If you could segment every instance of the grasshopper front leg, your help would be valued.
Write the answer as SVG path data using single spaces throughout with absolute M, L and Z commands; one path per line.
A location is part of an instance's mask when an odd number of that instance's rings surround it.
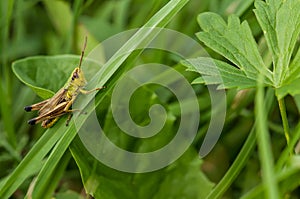
M 64 109 L 64 112 L 68 112 L 70 113 L 68 117 L 66 122 L 66 126 L 68 126 L 70 121 L 73 116 L 72 112 L 78 111 L 82 111 L 79 109 L 70 109 L 75 100 L 75 98 L 71 98 L 73 99 L 69 101 Z
M 79 91 L 83 94 L 89 94 L 95 91 L 101 90 L 101 89 L 105 88 L 104 85 L 103 87 L 97 88 L 90 90 L 79 89 L 81 90 Z
M 74 102 L 75 100 L 75 98 L 73 98 L 66 106 L 64 110 L 66 112 L 70 112 L 70 113 L 66 122 L 66 126 L 68 126 L 70 121 L 73 116 L 72 112 L 77 111 L 82 111 L 79 109 L 70 109 L 70 108 Z M 80 93 L 85 94 L 89 94 L 95 91 L 101 90 L 102 89 L 106 87 L 100 87 L 102 88 L 97 88 L 90 90 L 88 90 L 80 89 Z

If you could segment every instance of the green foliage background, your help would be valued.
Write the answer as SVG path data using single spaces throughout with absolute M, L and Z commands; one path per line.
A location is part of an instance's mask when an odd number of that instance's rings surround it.
M 299 188 L 300 166 L 298 141 L 300 137 L 299 114 L 300 101 L 299 94 L 299 60 L 300 2 L 296 0 L 270 0 L 266 1 L 240 0 L 181 0 L 159 1 L 121 0 L 106 1 L 82 0 L 65 1 L 55 0 L 7 0 L 1 1 L 0 42 L 1 61 L 0 88 L 0 198 L 96 198 L 277 198 L 298 198 L 300 193 Z M 110 107 L 111 94 L 115 84 L 125 72 L 138 63 L 156 62 L 172 66 L 190 81 L 197 95 L 201 112 L 198 134 L 192 146 L 176 161 L 167 167 L 154 172 L 139 174 L 134 174 L 117 171 L 98 162 L 87 152 L 76 133 L 76 129 L 72 121 L 69 127 L 65 127 L 65 118 L 61 119 L 54 127 L 45 131 L 39 126 L 29 126 L 26 121 L 35 115 L 23 112 L 23 107 L 49 97 L 63 85 L 78 61 L 84 36 L 88 36 L 86 55 L 100 42 L 113 35 L 126 30 L 141 27 L 166 27 L 183 33 L 193 38 L 205 47 L 220 72 L 214 72 L 206 58 L 200 57 L 193 59 L 184 60 L 159 50 L 148 52 L 136 51 L 125 57 L 114 56 L 109 60 L 105 71 L 97 72 L 96 76 L 102 77 L 101 83 L 90 81 L 92 87 L 106 86 L 107 88 L 96 95 L 96 108 L 100 122 L 108 136 L 118 146 L 131 151 L 155 150 L 171 140 L 177 129 L 180 115 L 178 102 L 170 92 L 151 85 L 144 86 L 137 90 L 130 104 L 133 120 L 142 125 L 149 123 L 148 111 L 152 105 L 158 103 L 164 106 L 168 113 L 166 125 L 160 134 L 148 140 L 136 139 L 128 136 L 117 127 L 113 119 Z M 212 84 L 219 88 L 226 88 L 227 100 L 227 112 L 225 124 L 222 134 L 212 152 L 203 159 L 199 159 L 198 152 L 210 122 L 211 115 L 209 94 L 205 84 Z M 152 36 L 150 31 L 148 35 L 136 33 L 124 47 L 124 51 Z M 81 116 L 77 121 L 80 127 L 88 116 Z M 90 99 L 86 98 L 84 102 L 88 103 Z M 93 110 L 87 108 L 87 114 Z

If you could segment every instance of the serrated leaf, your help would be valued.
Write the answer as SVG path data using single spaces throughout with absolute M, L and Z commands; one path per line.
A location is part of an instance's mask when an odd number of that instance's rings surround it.
M 49 98 L 65 84 L 73 70 L 78 65 L 80 57 L 75 55 L 59 55 L 57 56 L 38 56 L 30 57 L 13 62 L 12 67 L 14 73 L 18 78 L 21 81 L 32 89 L 39 96 L 44 99 Z M 89 73 L 94 73 L 99 69 L 98 65 L 94 62 L 90 60 L 85 59 L 84 63 L 89 65 Z
M 237 88 L 241 89 L 248 88 L 256 86 L 256 80 L 247 77 L 244 72 L 237 68 L 224 62 L 218 60 L 214 60 L 210 58 L 200 57 L 193 59 L 189 59 L 182 62 L 182 64 L 186 66 L 188 70 L 196 72 L 201 74 L 202 76 L 201 78 L 197 78 L 193 83 L 204 83 L 208 85 L 213 84 L 219 84 L 219 88 Z
M 228 24 L 218 15 L 211 13 L 204 13 L 198 16 L 199 23 L 203 31 L 197 34 L 198 38 L 202 41 L 209 47 L 225 57 L 230 61 L 244 73 L 248 79 L 256 79 L 257 74 L 264 74 L 266 84 L 277 89 L 276 93 L 280 99 L 288 94 L 295 95 L 299 93 L 296 88 L 299 76 L 299 67 L 300 53 L 299 49 L 289 69 L 290 60 L 298 37 L 300 32 L 300 13 L 298 12 L 300 8 L 300 1 L 296 0 L 278 1 L 270 0 L 265 2 L 257 0 L 255 4 L 255 13 L 260 24 L 264 32 L 268 45 L 273 57 L 273 73 L 265 66 L 257 49 L 257 45 L 252 35 L 247 22 L 240 23 L 238 18 L 234 16 L 228 17 Z M 228 88 L 233 87 L 236 78 L 230 79 L 230 75 L 222 74 L 223 87 Z M 203 76 L 202 79 L 197 79 L 197 82 L 202 82 L 206 77 L 206 83 L 216 83 L 221 84 L 221 81 L 215 76 L 210 75 L 210 77 Z M 254 85 L 251 82 L 247 83 L 245 78 L 245 87 Z M 199 70 L 202 74 L 205 75 L 204 70 Z M 243 82 L 235 83 L 243 85 Z
M 300 1 L 296 0 L 292 0 L 280 1 L 271 0 L 266 2 L 262 1 L 256 1 L 255 4 L 256 9 L 254 11 L 266 38 L 269 48 L 273 54 L 274 74 L 274 79 L 275 87 L 279 87 L 283 82 L 286 75 L 290 75 L 288 73 L 289 68 L 288 68 L 293 50 L 300 31 Z
M 287 95 L 288 94 L 289 94 L 293 96 L 300 94 L 299 86 L 300 84 L 300 78 L 296 78 L 298 79 L 295 79 L 287 84 L 285 84 L 280 87 L 276 89 L 276 95 L 278 99 L 280 99 Z
M 202 77 L 198 77 L 192 81 L 192 84 L 201 84 L 205 83 L 204 79 Z
M 198 22 L 204 32 L 197 33 L 197 37 L 209 47 L 225 57 L 233 63 L 250 79 L 256 79 L 257 74 L 260 73 L 264 74 L 267 83 L 270 84 L 272 83 L 272 73 L 265 65 L 260 55 L 258 50 L 257 45 L 252 35 L 251 31 L 247 22 L 240 23 L 239 19 L 235 15 L 230 16 L 228 20 L 228 25 L 219 15 L 212 13 L 203 13 L 198 16 Z
M 284 84 L 288 84 L 292 81 L 298 78 L 300 78 L 300 48 L 299 48 L 290 66 L 290 71 L 289 75 L 285 78 Z

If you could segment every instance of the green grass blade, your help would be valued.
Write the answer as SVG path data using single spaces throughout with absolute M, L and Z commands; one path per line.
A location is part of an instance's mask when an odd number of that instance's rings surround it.
M 257 92 L 255 102 L 255 110 L 257 121 L 257 127 L 256 132 L 258 144 L 260 160 L 262 169 L 262 179 L 265 185 L 266 189 L 266 195 L 265 193 L 266 198 L 270 198 L 274 199 L 279 198 L 279 194 L 276 180 L 275 179 L 276 173 L 275 175 L 274 169 L 272 152 L 271 147 L 271 143 L 268 129 L 267 124 L 267 113 L 268 113 L 265 109 L 264 102 L 263 104 L 264 96 L 264 89 L 263 84 L 259 81 L 263 78 L 260 74 L 258 81 Z
M 285 147 L 277 161 L 275 169 L 276 171 L 280 171 L 288 161 L 291 156 L 291 152 L 293 152 L 294 148 L 297 144 L 300 138 L 300 124 L 299 122 L 297 126 L 294 131 L 290 134 L 294 136 L 291 136 L 290 144 Z
M 42 165 L 42 161 L 45 156 L 50 150 L 61 136 L 63 131 L 59 132 L 55 133 L 55 132 L 58 128 L 58 126 L 52 129 L 48 130 L 38 141 L 18 166 L 3 184 L 1 184 L 0 189 L 0 198 L 9 198 L 17 188 L 21 185 L 24 180 L 35 173 L 39 171 Z
M 52 162 L 47 161 L 47 166 L 42 167 L 49 167 L 53 168 L 52 170 L 44 173 L 42 183 L 40 182 L 39 178 L 36 179 L 34 191 L 32 194 L 33 199 L 34 198 L 51 198 L 53 193 L 57 187 L 56 187 L 60 180 L 71 157 L 70 153 L 64 153 L 62 157 L 53 157 L 58 159 L 59 160 L 58 164 L 55 164 L 55 162 L 51 163 Z M 73 141 L 71 140 L 74 139 L 67 136 L 64 136 L 57 144 L 54 149 L 50 156 L 50 158 L 55 151 L 56 150 L 66 150 L 65 148 L 61 148 L 65 146 L 65 145 L 60 144 L 61 142 L 65 143 L 69 143 L 65 140 Z M 65 135 L 69 135 L 71 134 L 67 134 Z
M 255 146 L 256 140 L 255 130 L 257 122 L 256 122 L 252 128 L 252 129 L 243 147 L 230 168 L 219 183 L 216 186 L 208 196 L 207 199 L 210 199 L 219 198 L 223 195 L 233 182 L 240 173 L 242 169 L 246 164 Z M 272 89 L 269 89 L 266 95 L 265 106 L 267 112 L 271 107 L 271 105 L 274 98 L 274 93 Z
M 11 144 L 13 148 L 16 148 L 17 142 L 12 115 L 11 106 L 9 103 L 8 94 L 7 89 L 4 88 L 2 79 L 0 76 L 0 83 L 1 81 L 0 90 L 0 95 L 1 101 L 0 106 L 1 116 L 4 123 L 5 128 L 5 132 L 7 141 Z
M 285 170 L 275 177 L 275 179 L 279 186 L 280 191 L 282 194 L 287 193 L 299 186 L 300 171 L 299 168 L 295 167 L 293 167 Z M 265 188 L 264 184 L 260 184 L 254 188 L 243 196 L 242 199 L 249 199 L 260 198 L 264 198 L 266 189 Z
M 60 35 L 64 38 L 66 38 L 71 29 L 72 23 L 72 12 L 67 2 L 62 1 L 58 1 L 44 0 L 43 3 L 44 5 L 50 20 L 52 20 L 54 27 Z
M 15 0 L 9 0 L 7 1 L 2 1 L 0 4 L 0 8 L 1 12 L 0 16 L 0 28 L 1 26 L 0 39 L 1 39 L 0 46 L 1 55 L 0 56 L 1 62 L 0 82 L 1 84 L 0 89 L 1 105 L 0 109 L 2 118 L 4 122 L 5 131 L 8 142 L 16 149 L 17 142 L 15 133 L 14 122 L 11 114 L 12 112 L 12 107 L 10 103 L 11 99 L 11 93 L 12 89 L 11 84 L 11 77 L 9 69 L 7 49 L 9 48 L 9 39 L 10 41 L 9 32 L 12 25 L 12 18 L 14 10 Z

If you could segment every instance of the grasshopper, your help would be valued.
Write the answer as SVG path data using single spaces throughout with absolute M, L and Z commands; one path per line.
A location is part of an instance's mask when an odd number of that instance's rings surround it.
M 94 91 L 99 90 L 103 88 L 97 88 L 90 90 L 84 90 L 84 88 L 87 83 L 86 79 L 85 79 L 83 71 L 81 70 L 81 66 L 87 41 L 87 37 L 85 37 L 85 41 L 83 47 L 78 67 L 74 69 L 70 77 L 66 83 L 65 86 L 60 89 L 53 97 L 32 105 L 24 107 L 24 110 L 28 112 L 36 110 L 38 111 L 38 116 L 29 120 L 28 124 L 34 125 L 42 121 L 41 126 L 44 128 L 49 128 L 53 126 L 57 121 L 60 117 L 66 114 L 70 114 L 66 122 L 67 127 L 72 116 L 72 112 L 77 111 L 82 111 L 77 109 L 72 109 L 72 105 L 77 97 L 80 93 L 84 94 L 88 94 Z

